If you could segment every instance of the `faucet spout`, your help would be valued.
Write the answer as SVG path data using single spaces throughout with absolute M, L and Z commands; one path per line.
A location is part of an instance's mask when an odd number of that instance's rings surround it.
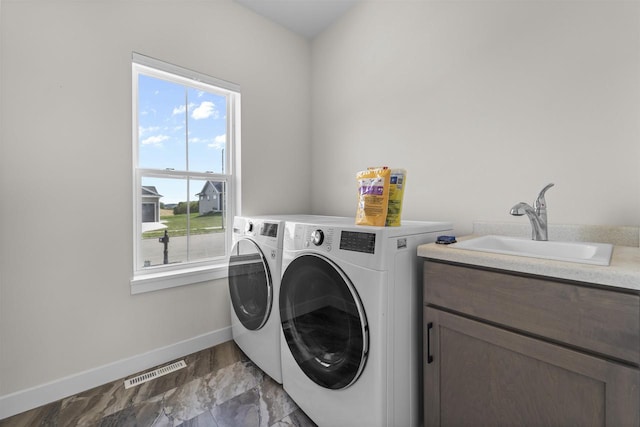
M 511 215 L 518 216 L 527 215 L 532 227 L 532 240 L 547 241 L 548 239 L 547 214 L 545 195 L 546 191 L 555 184 L 550 183 L 541 190 L 536 199 L 533 207 L 526 203 L 522 202 L 518 203 L 511 208 L 510 213 Z

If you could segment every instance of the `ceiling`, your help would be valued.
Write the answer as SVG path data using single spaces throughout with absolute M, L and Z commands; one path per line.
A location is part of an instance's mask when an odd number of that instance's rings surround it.
M 350 8 L 359 0 L 234 0 L 238 3 L 300 35 L 308 39 L 313 38 L 327 28 L 346 12 Z

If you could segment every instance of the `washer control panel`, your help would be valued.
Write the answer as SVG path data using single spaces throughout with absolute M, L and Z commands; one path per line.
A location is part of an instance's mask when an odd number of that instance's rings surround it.
M 277 237 L 278 231 L 278 224 L 276 223 L 264 222 L 261 227 L 260 231 L 260 235 L 274 238 Z

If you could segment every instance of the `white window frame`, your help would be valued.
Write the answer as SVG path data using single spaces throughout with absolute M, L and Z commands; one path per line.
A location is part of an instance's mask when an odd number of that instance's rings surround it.
M 231 249 L 232 239 L 233 217 L 240 212 L 240 102 L 240 89 L 238 85 L 133 52 L 132 57 L 132 106 L 133 192 L 134 207 L 133 212 L 133 272 L 131 282 L 131 293 L 135 294 L 208 281 L 227 277 L 228 257 Z M 214 85 L 215 92 L 227 97 L 227 143 L 225 151 L 225 174 L 193 172 L 188 173 L 189 178 L 224 181 L 226 194 L 225 213 L 225 255 L 218 258 L 143 269 L 138 268 L 141 255 L 142 195 L 142 175 L 169 178 L 185 178 L 185 171 L 159 170 L 138 168 L 139 133 L 138 126 L 138 74 L 146 75 L 175 82 L 189 87 L 200 88 L 210 92 Z

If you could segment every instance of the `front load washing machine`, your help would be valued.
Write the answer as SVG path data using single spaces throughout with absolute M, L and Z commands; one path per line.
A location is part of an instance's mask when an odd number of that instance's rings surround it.
M 352 220 L 319 223 L 301 222 L 286 222 L 285 229 L 279 304 L 281 323 L 281 350 L 284 389 L 309 417 L 320 426 L 416 426 L 420 425 L 421 341 L 421 265 L 417 256 L 417 245 L 435 241 L 438 235 L 450 233 L 453 224 L 445 222 L 422 222 L 404 221 L 400 227 L 380 227 L 356 226 Z
M 284 221 L 277 219 L 262 217 L 235 217 L 233 228 L 233 246 L 230 256 L 228 268 L 229 289 L 231 304 L 231 322 L 233 339 L 244 353 L 261 369 L 277 382 L 282 383 L 282 375 L 280 351 L 280 324 L 278 306 L 278 294 L 281 276 L 281 263 Z

